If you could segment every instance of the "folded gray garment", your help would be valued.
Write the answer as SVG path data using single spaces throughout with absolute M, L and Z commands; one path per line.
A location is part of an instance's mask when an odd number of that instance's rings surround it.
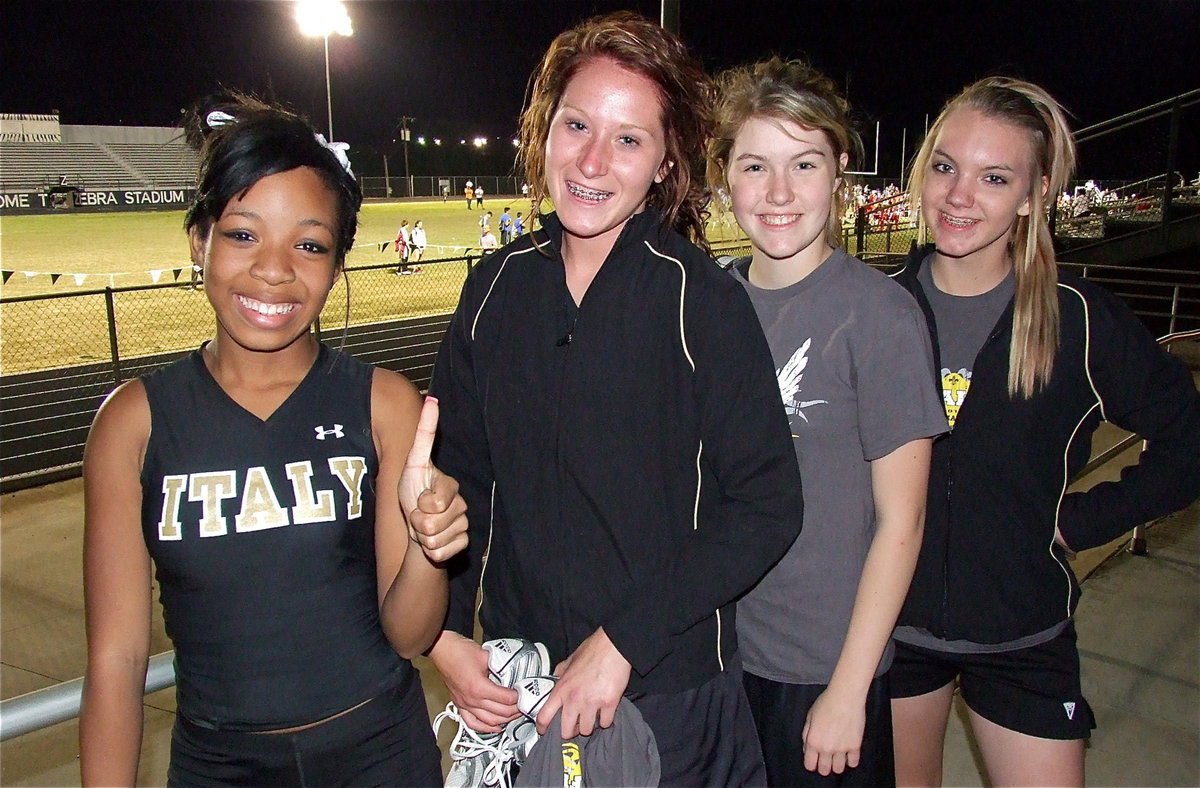
M 607 728 L 596 728 L 590 736 L 580 736 L 564 741 L 561 737 L 561 711 L 530 751 L 515 781 L 516 788 L 597 788 L 601 786 L 619 786 L 623 788 L 655 788 L 659 784 L 661 773 L 658 749 L 653 732 L 645 722 L 639 710 L 627 698 L 622 698 L 617 708 L 613 724 Z

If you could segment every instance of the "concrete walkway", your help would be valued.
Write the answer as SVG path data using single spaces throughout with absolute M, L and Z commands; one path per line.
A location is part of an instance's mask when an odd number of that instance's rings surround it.
M 1200 786 L 1200 503 L 1152 527 L 1147 534 L 1149 556 L 1129 556 L 1116 544 L 1080 555 L 1075 564 L 1077 574 L 1088 577 L 1077 619 L 1085 691 L 1099 723 L 1086 758 L 1090 785 Z M 0 502 L 0 694 L 6 698 L 81 676 L 86 665 L 81 582 L 82 482 L 72 481 L 7 495 Z M 70 721 L 0 744 L 0 786 L 79 786 L 77 721 Z M 164 785 L 174 707 L 173 688 L 147 696 L 140 785 Z M 964 724 L 965 712 L 960 705 L 952 719 L 946 750 L 946 785 L 979 786 L 988 784 Z M 446 692 L 434 670 L 422 665 L 431 715 L 445 706 Z M 1136 448 L 1080 483 L 1085 487 L 1115 475 L 1120 466 L 1136 459 Z M 171 649 L 156 616 L 151 653 Z M 1114 444 L 1121 436 L 1111 428 L 1098 433 L 1094 452 Z M 445 728 L 441 740 L 444 749 L 453 731 Z

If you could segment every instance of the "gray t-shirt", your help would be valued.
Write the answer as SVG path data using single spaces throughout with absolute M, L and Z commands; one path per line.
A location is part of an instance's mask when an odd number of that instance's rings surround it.
M 917 278 L 929 302 L 936 321 L 941 365 L 939 376 L 947 416 L 952 429 L 969 389 L 974 361 L 1014 294 L 1015 280 L 1013 270 L 995 287 L 984 293 L 973 296 L 956 296 L 941 291 L 933 282 L 930 263 L 926 262 L 919 268 Z
M 865 558 L 876 529 L 870 463 L 912 440 L 946 432 L 946 418 L 930 374 L 933 358 L 924 317 L 911 295 L 889 278 L 838 249 L 808 277 L 784 289 L 764 290 L 745 281 L 745 260 L 730 269 L 747 290 L 771 347 L 782 397 L 792 430 L 804 488 L 804 525 L 798 540 L 764 579 L 739 602 L 737 617 L 739 642 L 747 671 L 771 680 L 797 684 L 827 684 L 841 653 Z M 882 657 L 878 673 L 890 667 L 891 646 Z

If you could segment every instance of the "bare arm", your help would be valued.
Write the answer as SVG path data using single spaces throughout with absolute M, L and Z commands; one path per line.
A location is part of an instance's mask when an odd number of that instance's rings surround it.
M 872 487 L 876 513 L 876 531 L 865 562 L 843 648 L 828 687 L 813 704 L 805 728 L 805 766 L 824 775 L 857 766 L 865 724 L 866 694 L 893 630 L 914 572 L 923 530 L 932 439 L 913 440 L 871 463 Z
M 372 427 L 379 457 L 376 508 L 376 555 L 382 628 L 393 646 L 402 657 L 413 658 L 429 648 L 441 630 L 447 607 L 448 585 L 443 562 L 466 547 L 466 506 L 457 490 L 457 482 L 434 469 L 428 458 L 437 424 L 436 402 L 426 406 L 424 415 L 416 388 L 401 376 L 384 370 L 375 370 L 372 391 Z
M 83 785 L 135 785 L 143 724 L 143 695 L 150 639 L 151 599 L 150 558 L 142 536 L 140 471 L 150 431 L 149 405 L 141 381 L 133 381 L 116 390 L 102 406 L 91 428 L 84 454 L 85 506 L 84 579 L 87 640 L 87 663 L 80 716 L 80 764 Z

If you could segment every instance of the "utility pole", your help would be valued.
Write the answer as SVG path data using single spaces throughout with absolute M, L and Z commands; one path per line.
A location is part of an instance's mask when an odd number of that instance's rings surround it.
M 661 0 L 660 7 L 660 26 L 669 32 L 679 35 L 680 29 L 680 0 Z
M 409 169 L 409 164 L 408 147 L 411 136 L 408 126 L 409 122 L 415 121 L 415 117 L 406 116 L 402 116 L 399 120 L 399 126 L 400 138 L 403 142 L 404 150 L 405 175 L 408 191 L 408 196 L 412 197 L 412 186 Z

